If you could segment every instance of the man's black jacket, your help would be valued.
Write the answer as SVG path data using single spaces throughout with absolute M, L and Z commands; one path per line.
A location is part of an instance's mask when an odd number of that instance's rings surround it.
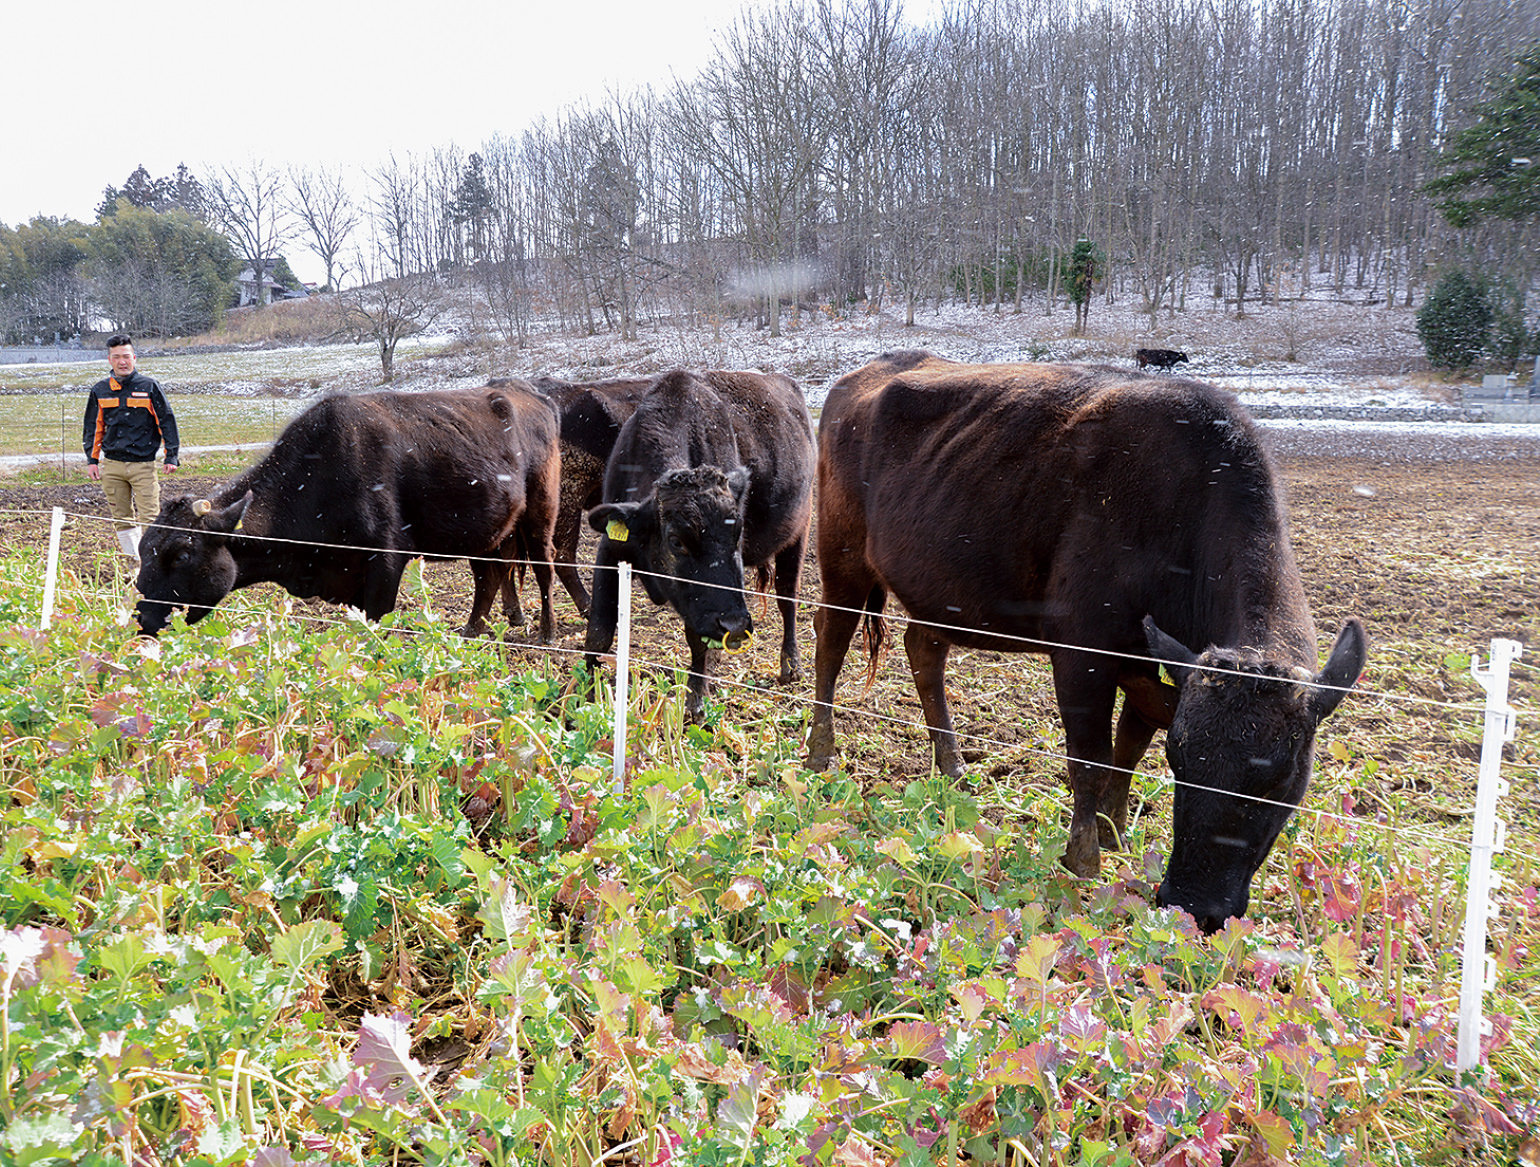
M 171 465 L 178 464 L 179 438 L 174 415 L 159 385 L 155 380 L 136 371 L 121 379 L 110 377 L 93 386 L 88 397 L 83 429 L 83 447 L 89 463 L 97 463 L 104 457 L 127 462 L 153 461 L 162 443 L 165 447 L 165 462 Z

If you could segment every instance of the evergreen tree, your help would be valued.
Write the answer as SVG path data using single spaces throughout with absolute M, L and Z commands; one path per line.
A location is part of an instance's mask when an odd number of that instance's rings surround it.
M 0 225 L 0 331 L 7 342 L 51 341 L 77 336 L 88 316 L 83 286 L 77 270 L 86 252 L 87 227 L 77 222 L 39 216 L 13 230 Z
M 129 175 L 121 189 L 109 185 L 104 189 L 102 201 L 95 210 L 99 219 L 109 218 L 123 205 L 161 212 L 181 209 L 201 221 L 206 221 L 206 204 L 202 186 L 184 164 L 179 164 L 175 175 L 153 179 L 142 163 Z
M 92 303 L 114 326 L 142 336 L 191 335 L 211 328 L 228 302 L 232 282 L 241 264 L 226 238 L 179 208 L 162 213 L 121 203 L 116 213 L 92 227 L 88 240 Z
M 1470 227 L 1489 217 L 1516 221 L 1540 214 L 1540 43 L 1523 53 L 1511 71 L 1497 82 L 1495 95 L 1474 107 L 1476 122 L 1455 134 L 1438 163 L 1451 171 L 1425 184 L 1424 191 L 1435 196 L 1440 211 L 1449 223 L 1458 228 Z
M 1095 281 L 1101 273 L 1102 257 L 1095 244 L 1083 237 L 1075 243 L 1063 277 L 1066 293 L 1075 307 L 1076 315 L 1074 330 L 1077 335 L 1083 333 L 1088 319 L 1089 305 L 1092 297 Z
M 280 255 L 277 259 L 271 275 L 275 281 L 289 291 L 297 290 L 303 287 L 302 282 L 292 270 L 285 256 Z
M 467 160 L 451 209 L 454 222 L 464 231 L 465 253 L 467 260 L 473 263 L 482 258 L 487 250 L 489 228 L 495 209 L 495 203 L 486 175 L 484 161 L 478 153 L 472 153 Z
M 1516 368 L 1525 357 L 1540 352 L 1540 329 L 1532 328 L 1529 321 L 1525 289 L 1516 281 L 1510 279 L 1488 287 L 1487 301 L 1491 316 L 1491 322 L 1486 352 L 1501 367 L 1511 371 Z
M 1417 329 L 1430 362 L 1436 367 L 1457 370 L 1467 369 L 1479 359 L 1487 346 L 1492 320 L 1492 312 L 1485 287 L 1462 270 L 1455 269 L 1446 273 L 1432 290 L 1416 317 Z

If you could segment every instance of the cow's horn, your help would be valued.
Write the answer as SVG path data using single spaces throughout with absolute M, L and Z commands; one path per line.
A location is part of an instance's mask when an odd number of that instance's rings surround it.
M 192 506 L 193 514 L 197 517 L 203 517 L 209 514 L 212 509 L 212 503 L 207 499 L 197 499 Z

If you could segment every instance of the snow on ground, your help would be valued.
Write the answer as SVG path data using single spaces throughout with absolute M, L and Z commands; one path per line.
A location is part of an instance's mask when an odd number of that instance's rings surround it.
M 1207 380 L 1235 392 L 1257 418 L 1355 416 L 1380 420 L 1464 421 L 1460 386 L 1429 371 L 1415 330 L 1415 310 L 1359 301 L 1317 298 L 1274 305 L 1248 304 L 1245 313 L 1207 299 L 1150 319 L 1133 300 L 1093 303 L 1085 335 L 1073 336 L 1073 313 L 1060 304 L 1049 314 L 1041 298 L 994 309 L 952 303 L 921 306 L 914 327 L 904 327 L 901 306 L 837 312 L 827 305 L 784 314 L 779 338 L 750 321 L 694 326 L 669 320 L 644 322 L 638 339 L 627 341 L 610 332 L 586 338 L 566 335 L 553 326 L 533 330 L 525 347 L 505 344 L 463 326 L 446 334 L 403 341 L 396 355 L 398 388 L 421 390 L 481 384 L 490 376 L 550 375 L 575 380 L 650 374 L 672 367 L 765 369 L 784 372 L 800 381 L 815 407 L 838 376 L 888 350 L 920 347 L 962 361 L 1052 360 L 1102 363 L 1133 369 L 1136 347 L 1174 348 L 1189 353 L 1179 375 Z M 380 386 L 379 354 L 373 345 L 332 344 L 224 352 L 160 352 L 142 345 L 141 366 L 176 392 L 307 399 L 328 391 L 362 391 Z M 104 375 L 105 363 L 0 365 L 0 392 L 75 392 Z

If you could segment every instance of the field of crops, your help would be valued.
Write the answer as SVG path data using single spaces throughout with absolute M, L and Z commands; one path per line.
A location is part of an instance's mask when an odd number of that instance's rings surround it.
M 1077 882 L 1059 867 L 1067 805 L 1058 783 L 989 757 L 961 784 L 913 770 L 851 725 L 848 768 L 814 776 L 799 765 L 806 707 L 744 689 L 705 726 L 685 726 L 668 672 L 647 668 L 634 678 L 626 779 L 612 780 L 610 707 L 584 693 L 570 655 L 457 637 L 429 578 L 379 627 L 259 590 L 236 595 L 203 623 L 146 643 L 127 635 L 128 582 L 118 570 L 66 574 L 52 630 L 36 631 L 44 557 L 11 530 L 0 572 L 0 766 L 5 782 L 0 983 L 0 1153 L 16 1163 L 1081 1164 L 1406 1164 L 1534 1162 L 1540 1031 L 1534 951 L 1540 920 L 1532 821 L 1504 854 L 1486 1069 L 1453 1073 L 1466 819 L 1480 702 L 1460 659 L 1420 660 L 1382 633 L 1375 683 L 1455 707 L 1450 752 L 1427 749 L 1410 713 L 1375 703 L 1324 727 L 1317 785 L 1261 875 L 1252 917 L 1205 939 L 1185 915 L 1152 907 L 1170 811 L 1159 768 L 1136 784 L 1143 802 L 1126 855 L 1108 857 L 1101 882 Z M 1049 721 L 1030 745 L 1055 742 Z

